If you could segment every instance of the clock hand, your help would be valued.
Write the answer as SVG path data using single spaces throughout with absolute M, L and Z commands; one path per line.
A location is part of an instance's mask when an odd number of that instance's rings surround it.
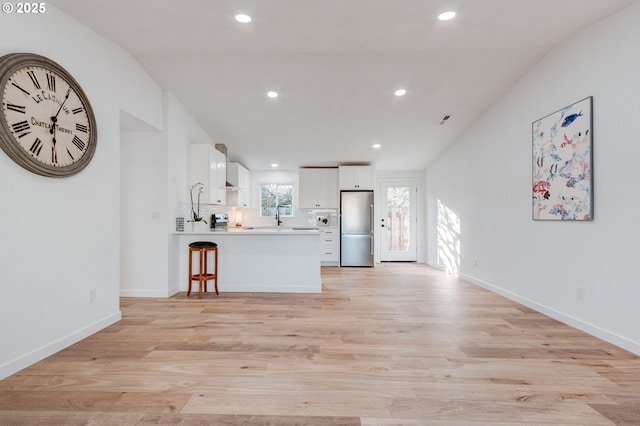
M 51 127 L 50 132 L 53 136 L 52 141 L 52 159 L 56 159 L 57 156 L 55 151 L 56 141 L 55 132 L 56 128 L 57 118 L 68 98 L 70 93 L 70 88 L 69 88 L 66 93 L 64 99 L 55 115 L 51 117 L 52 124 Z
M 54 135 L 53 136 L 53 141 L 54 147 L 56 142 L 55 135 L 55 131 L 57 118 L 56 117 L 52 117 L 52 122 L 50 130 L 50 134 Z
M 57 118 L 58 117 L 55 116 L 51 117 L 52 122 L 50 130 L 50 134 L 53 135 L 53 145 L 55 146 L 56 141 L 55 134 Z
M 70 92 L 70 88 L 69 88 L 66 93 L 65 97 L 58 110 L 55 116 L 52 117 L 52 120 L 54 124 L 57 120 L 57 117 L 59 114 L 69 96 Z
M 51 152 L 52 156 L 52 161 L 53 163 L 57 163 L 56 141 L 55 132 L 55 126 L 56 128 L 55 120 L 56 122 L 55 117 L 51 117 L 53 122 L 49 133 L 53 135 L 52 142 Z

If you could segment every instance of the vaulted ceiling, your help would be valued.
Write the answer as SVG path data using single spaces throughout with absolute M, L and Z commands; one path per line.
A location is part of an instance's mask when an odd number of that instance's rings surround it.
M 227 144 L 230 160 L 239 161 L 251 169 L 266 169 L 275 161 L 284 169 L 370 161 L 378 170 L 424 169 L 549 50 L 583 28 L 621 10 L 636 0 L 180 0 L 55 0 L 50 3 L 131 53 L 164 90 L 172 92 L 217 143 Z M 458 13 L 452 21 L 438 21 L 438 14 L 449 9 Z M 251 23 L 239 23 L 233 18 L 241 12 L 253 17 Z M 399 97 L 393 94 L 397 88 L 406 88 L 406 95 Z M 267 97 L 267 91 L 278 91 L 278 98 Z M 446 124 L 439 124 L 443 115 L 451 115 Z

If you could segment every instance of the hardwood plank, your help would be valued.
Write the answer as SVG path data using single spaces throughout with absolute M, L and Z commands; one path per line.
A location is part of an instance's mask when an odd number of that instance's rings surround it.
M 170 424 L 211 426 L 211 425 L 222 426 L 234 425 L 253 426 L 273 425 L 276 426 L 297 426 L 301 425 L 326 426 L 361 426 L 360 418 L 354 417 L 320 416 L 267 416 L 245 415 L 179 414 L 172 414 L 170 415 L 147 415 L 140 421 L 139 425 L 147 425 Z
M 425 266 L 413 264 L 387 264 L 374 268 L 322 268 L 323 292 L 318 294 L 221 293 L 218 297 L 195 299 L 182 293 L 169 298 L 121 298 L 122 321 L 0 382 L 0 424 L 57 425 L 103 424 L 338 425 L 541 425 L 545 426 L 640 424 L 640 357 L 602 341 L 488 291 Z
M 510 424 L 517 423 L 561 423 L 569 421 L 573 424 L 586 425 L 606 425 L 611 423 L 588 405 L 562 402 L 542 406 L 537 404 L 497 402 L 490 404 L 462 399 L 446 401 L 410 398 L 396 398 L 391 403 L 390 410 L 393 417 L 415 418 L 425 420 L 440 420 L 463 421 L 469 419 L 476 421 L 502 421 Z
M 147 425 L 220 426 L 240 425 L 247 426 L 262 426 L 266 425 L 283 426 L 299 426 L 303 425 L 324 426 L 361 426 L 360 418 L 354 417 L 304 416 L 266 416 L 191 414 L 155 414 L 135 413 L 131 414 L 111 413 L 63 412 L 44 411 L 31 413 L 15 412 L 0 412 L 0 424 L 9 424 L 16 426 L 50 425 L 63 426 L 96 425 L 111 425 L 115 426 L 132 425 L 142 426 Z
M 302 417 L 314 417 L 326 415 L 345 417 L 351 416 L 356 417 L 367 416 L 380 417 L 389 416 L 389 411 L 387 407 L 387 398 L 381 397 L 373 397 L 353 391 L 348 392 L 330 391 L 308 391 L 304 392 L 294 391 L 265 392 L 253 393 L 205 393 L 194 395 L 181 411 L 185 413 L 196 413 L 229 414 L 236 413 L 268 416 L 277 415 L 284 415 Z
M 638 419 L 640 419 L 640 397 L 635 402 L 631 403 L 615 404 L 590 404 L 590 406 L 617 425 L 638 425 Z
M 181 410 L 188 401 L 190 395 L 173 393 L 141 392 L 131 392 L 85 391 L 79 392 L 35 391 L 1 391 L 0 396 L 0 410 L 33 410 L 56 411 L 104 411 L 127 412 L 133 411 L 142 412 L 148 411 L 161 412 L 173 412 Z
M 79 411 L 45 411 L 41 410 L 25 411 L 0 411 L 0 425 L 23 426 L 45 425 L 66 426 L 103 425 L 123 426 L 126 425 L 140 425 L 145 416 L 144 413 L 110 413 Z

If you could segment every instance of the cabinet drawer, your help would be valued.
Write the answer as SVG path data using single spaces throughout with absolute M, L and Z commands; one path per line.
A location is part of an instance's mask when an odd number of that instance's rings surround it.
M 322 235 L 321 234 L 320 239 L 321 246 L 338 246 L 339 244 L 339 240 L 337 236 L 328 236 Z
M 321 249 L 321 261 L 325 262 L 329 261 L 338 261 L 339 259 L 339 251 L 337 250 L 333 250 L 322 248 Z
M 338 233 L 338 232 L 337 228 L 319 228 L 321 234 L 324 235 L 337 235 Z
M 321 241 L 332 239 L 336 241 L 338 241 L 339 233 L 337 229 L 338 228 L 320 228 L 320 235 Z
M 337 227 L 324 228 L 320 227 L 320 257 L 321 262 L 331 264 L 338 264 L 340 259 L 340 246 L 339 231 Z

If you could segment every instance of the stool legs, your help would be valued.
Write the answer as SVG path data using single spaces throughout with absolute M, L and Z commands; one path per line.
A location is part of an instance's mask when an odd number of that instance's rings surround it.
M 214 279 L 215 289 L 216 295 L 219 295 L 217 282 L 218 270 L 218 252 L 217 247 L 216 250 L 214 252 L 215 263 L 214 270 Z M 206 283 L 205 285 L 205 291 L 206 289 Z
M 198 294 L 198 298 L 202 299 L 203 290 L 208 293 L 208 288 L 207 286 L 208 280 L 214 280 L 216 295 L 219 295 L 217 283 L 218 263 L 218 256 L 217 247 L 208 248 L 189 248 L 189 280 L 187 296 L 190 296 L 193 281 L 197 280 L 199 284 Z M 212 251 L 214 252 L 214 260 L 215 264 L 213 273 L 208 273 L 208 253 Z M 199 258 L 198 271 L 197 275 L 193 273 L 193 258 L 194 252 L 198 252 Z
M 200 249 L 199 258 L 199 289 L 198 298 L 202 300 L 203 285 L 206 281 L 203 282 L 204 275 L 207 271 L 206 266 L 203 269 L 203 259 L 204 261 L 204 265 L 206 265 L 206 263 L 207 253 L 204 249 Z
M 208 270 L 208 257 L 206 252 L 205 251 L 204 262 L 204 267 L 203 272 L 204 270 L 206 274 Z M 204 280 L 202 284 L 204 285 L 204 292 L 208 292 L 207 285 L 208 280 Z M 201 286 L 202 288 L 202 285 Z
M 191 290 L 193 274 L 192 270 L 193 256 L 194 249 L 190 248 L 189 251 L 189 264 L 188 271 L 189 275 L 188 282 L 188 289 L 187 296 L 189 296 L 191 292 Z

